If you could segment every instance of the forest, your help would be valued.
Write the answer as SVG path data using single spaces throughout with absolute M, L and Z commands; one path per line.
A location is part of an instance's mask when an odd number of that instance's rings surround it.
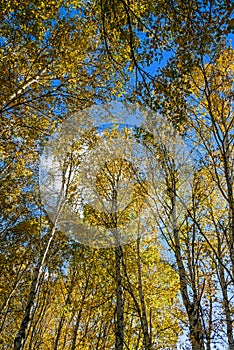
M 234 122 L 233 107 L 234 57 L 234 4 L 229 0 L 2 0 L 0 4 L 0 289 L 0 349 L 33 350 L 234 350 Z

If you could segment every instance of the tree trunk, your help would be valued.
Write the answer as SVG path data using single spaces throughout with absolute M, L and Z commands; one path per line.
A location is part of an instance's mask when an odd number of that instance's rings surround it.
M 223 299 L 223 307 L 225 315 L 226 327 L 227 339 L 228 337 L 229 350 L 234 350 L 234 344 L 232 320 L 230 306 L 228 295 L 227 286 L 227 284 L 225 280 L 225 276 L 224 271 L 222 266 L 220 265 L 219 269 L 220 283 L 222 291 Z
M 177 207 L 176 199 L 177 193 L 176 189 L 177 181 L 177 177 L 175 169 L 170 169 L 170 182 L 168 181 L 170 185 L 169 190 L 171 202 L 171 215 L 173 235 L 175 256 L 178 269 L 179 276 L 180 282 L 180 289 L 182 297 L 183 302 L 186 309 L 189 321 L 190 337 L 191 344 L 193 350 L 205 350 L 202 324 L 200 316 L 199 307 L 199 301 L 196 295 L 193 295 L 193 299 L 191 302 L 188 291 L 189 286 L 187 280 L 187 276 L 182 256 L 181 245 L 178 226 L 176 209 Z
M 123 293 L 122 286 L 121 265 L 122 257 L 123 255 L 121 246 L 117 246 L 115 249 L 116 265 L 116 296 L 117 300 L 116 309 L 116 325 L 115 336 L 116 334 L 115 343 L 115 349 L 118 350 L 123 350 L 124 342 L 124 310 Z
M 31 313 L 32 311 L 33 305 L 35 301 L 39 283 L 42 275 L 45 263 L 51 244 L 56 232 L 56 228 L 59 218 L 59 216 L 64 205 L 64 201 L 70 181 L 70 175 L 71 172 L 69 168 L 69 177 L 66 179 L 66 171 L 63 171 L 62 178 L 62 183 L 58 200 L 57 205 L 57 210 L 55 214 L 53 225 L 47 244 L 43 252 L 40 260 L 34 274 L 26 307 L 25 306 L 24 314 L 19 330 L 16 335 L 14 341 L 14 350 L 22 350 L 24 346 L 24 341 L 26 336 L 26 332 L 30 322 Z M 66 160 L 65 158 L 64 164 L 66 164 Z M 71 168 L 71 163 L 70 166 Z
M 90 276 L 90 272 L 88 276 L 87 277 L 84 292 L 82 298 L 81 303 L 76 320 L 75 328 L 74 329 L 72 341 L 71 350 L 75 350 L 76 348 L 77 335 L 81 318 L 81 317 L 83 310 L 84 304 L 86 297 L 87 292 L 89 284 Z
M 14 341 L 14 350 L 19 350 L 23 349 L 26 332 L 30 322 L 30 319 L 33 306 L 35 300 L 40 278 L 42 274 L 45 261 L 52 241 L 54 237 L 56 229 L 54 225 L 51 233 L 46 247 L 43 254 L 40 262 L 38 266 L 35 271 L 34 276 L 32 281 L 29 295 L 26 307 L 25 306 L 24 314 L 19 330 L 16 335 Z
M 141 266 L 140 247 L 140 240 L 138 237 L 137 244 L 137 255 L 138 261 L 137 259 L 138 269 L 138 276 L 139 288 L 139 292 L 141 307 L 142 312 L 141 319 L 142 326 L 143 330 L 144 342 L 144 346 L 145 350 L 150 350 L 152 349 L 151 338 L 150 336 L 148 324 L 147 317 L 146 307 L 144 295 L 142 283 L 142 271 Z

